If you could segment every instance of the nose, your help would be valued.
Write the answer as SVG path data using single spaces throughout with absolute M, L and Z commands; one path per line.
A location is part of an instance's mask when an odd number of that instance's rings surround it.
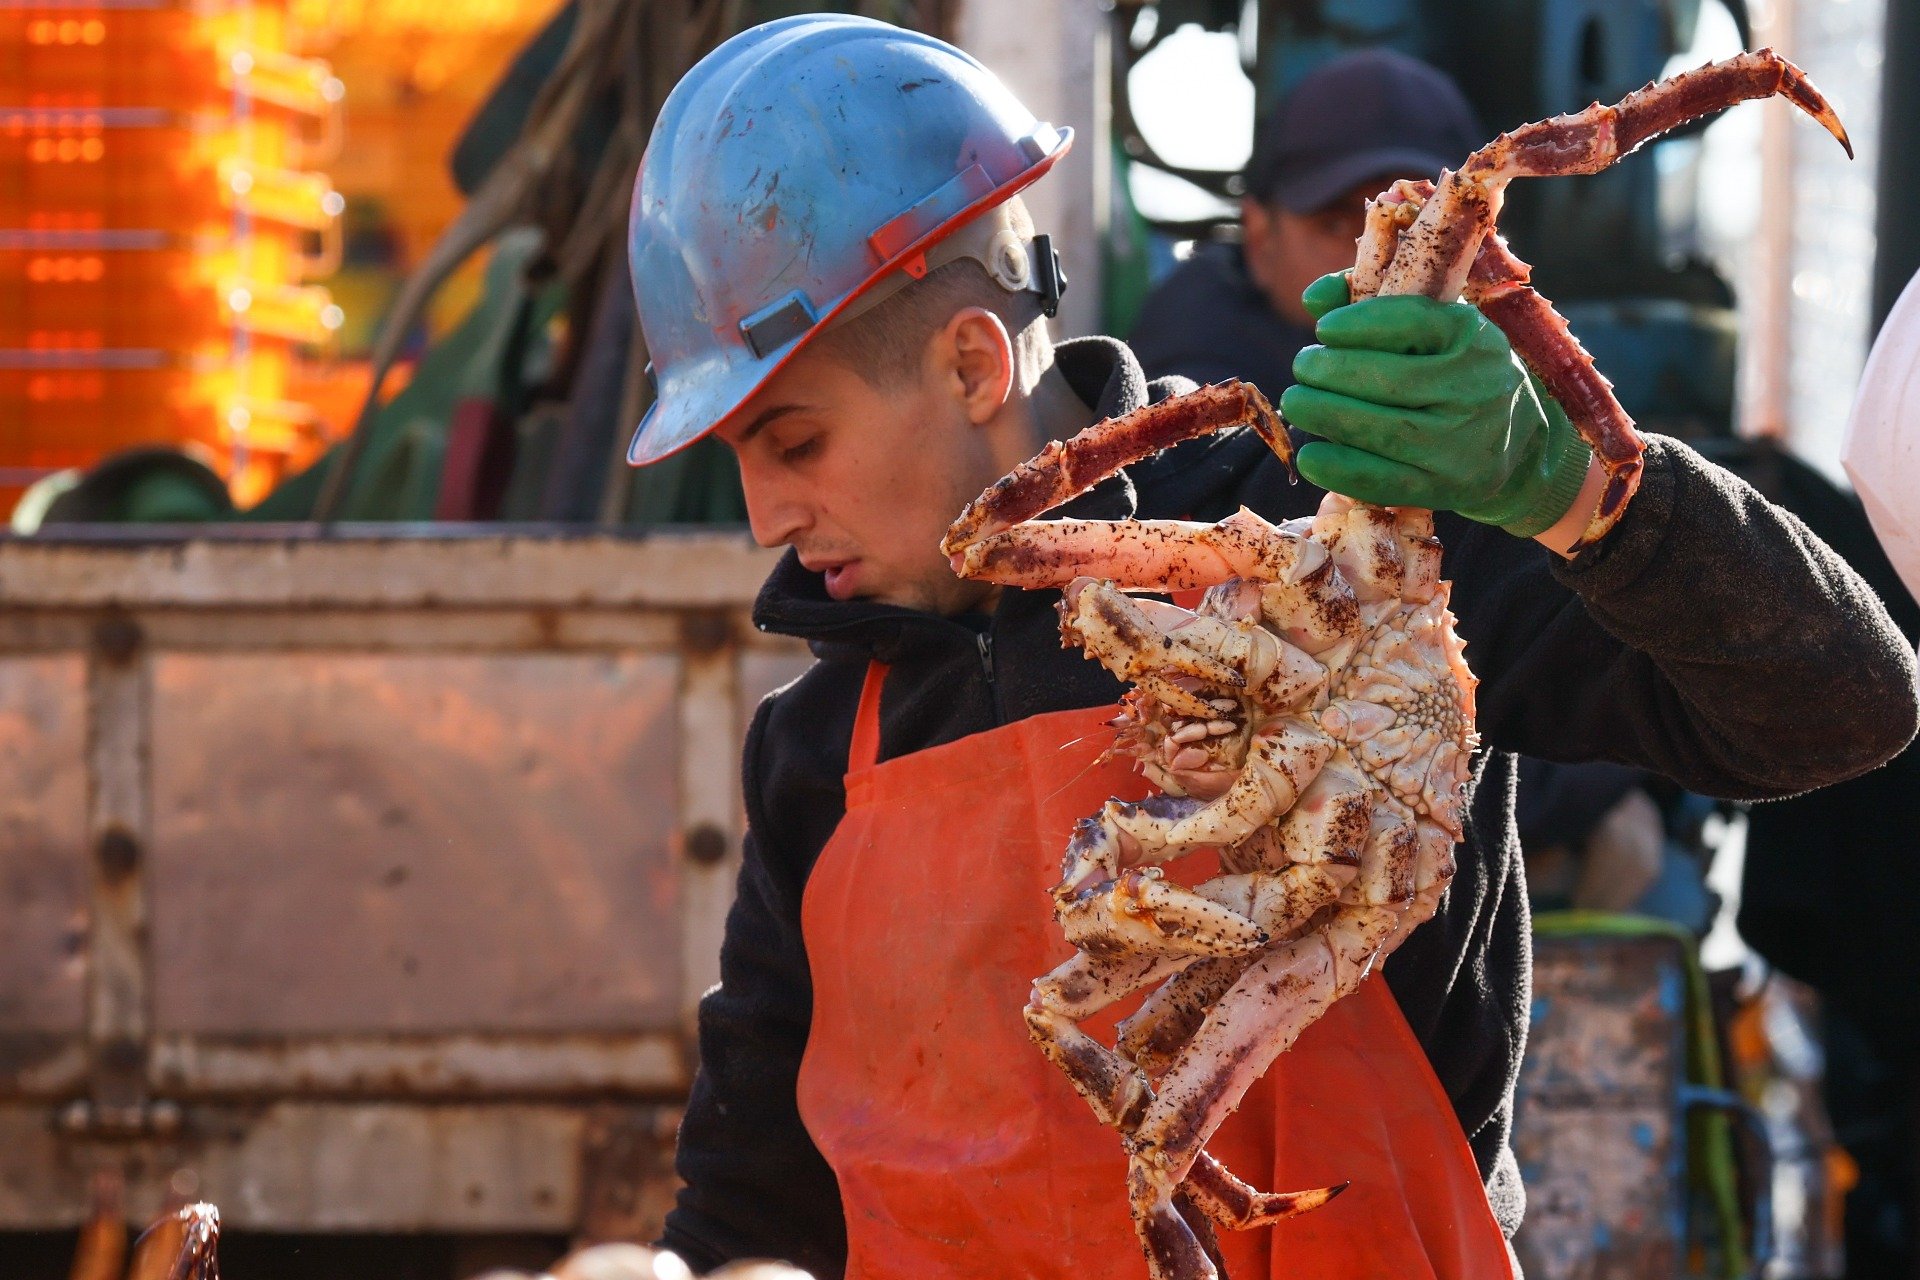
M 743 467 L 741 479 L 747 508 L 750 532 L 757 545 L 768 548 L 780 547 L 792 542 L 796 534 L 807 526 L 810 516 L 798 494 Z

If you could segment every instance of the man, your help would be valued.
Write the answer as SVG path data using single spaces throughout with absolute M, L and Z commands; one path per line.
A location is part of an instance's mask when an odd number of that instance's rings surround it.
M 1071 821 L 1130 779 L 1100 765 L 1101 734 L 1077 729 L 1122 691 L 1102 669 L 1059 645 L 1054 591 L 995 590 L 953 578 L 937 542 L 964 501 L 1044 442 L 1186 385 L 1147 382 L 1130 350 L 1107 338 L 1053 345 L 1044 324 L 1062 277 L 1016 196 L 1063 154 L 1069 138 L 1032 118 L 982 66 L 940 42 L 860 19 L 809 15 L 756 27 L 713 52 L 670 94 L 639 172 L 630 244 L 639 312 L 660 389 L 629 454 L 644 465 L 713 433 L 738 456 L 754 537 L 790 548 L 756 603 L 756 625 L 809 640 L 821 661 L 758 709 L 742 771 L 749 833 L 718 986 L 701 1006 L 701 1067 L 679 1141 L 682 1192 L 664 1242 L 702 1269 L 744 1256 L 784 1257 L 827 1277 L 1138 1276 L 1118 1143 L 1026 1039 L 1019 1012 L 1032 978 L 1066 956 L 1044 899 Z M 1259 1086 L 1216 1140 L 1231 1167 L 1272 1187 L 1322 1168 L 1354 1189 L 1304 1219 L 1220 1238 L 1233 1274 L 1497 1276 L 1523 1203 L 1507 1132 L 1528 1001 L 1526 912 L 1510 805 L 1513 752 L 1638 763 L 1705 791 L 1759 797 L 1824 784 L 1875 766 L 1914 733 L 1913 659 L 1865 587 L 1803 528 L 1678 444 L 1653 441 L 1640 494 L 1600 546 L 1563 560 L 1596 501 L 1598 472 L 1553 403 L 1536 400 L 1500 334 L 1468 307 L 1400 297 L 1350 305 L 1336 276 L 1307 291 L 1320 328 L 1287 409 L 1321 440 L 1299 457 L 1308 476 L 1370 500 L 1433 504 L 1478 689 L 1482 751 L 1458 873 L 1438 915 L 1275 1065 L 1297 1088 Z M 1277 518 L 1298 502 L 1279 462 L 1252 433 L 1234 431 L 1172 449 L 1068 504 L 1071 515 L 1221 518 L 1244 504 Z M 1321 1032 L 1363 1004 L 1370 1035 L 1336 1044 Z
M 1366 202 L 1398 177 L 1429 178 L 1457 164 L 1487 139 L 1464 95 L 1445 73 L 1391 50 L 1371 49 L 1338 56 L 1306 76 L 1261 120 L 1243 176 L 1240 243 L 1202 243 L 1157 286 L 1145 302 L 1128 340 L 1149 377 L 1182 376 L 1204 384 L 1235 377 L 1251 382 L 1275 402 L 1293 381 L 1292 360 L 1301 348 L 1313 342 L 1313 319 L 1302 304 L 1302 293 L 1314 279 L 1352 266 Z

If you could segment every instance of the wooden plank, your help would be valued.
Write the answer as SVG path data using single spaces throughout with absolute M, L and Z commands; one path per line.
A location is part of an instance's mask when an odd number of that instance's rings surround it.
M 126 618 L 109 618 L 96 628 L 94 654 L 88 668 L 88 841 L 91 852 L 86 1032 L 92 1055 L 92 1101 L 96 1121 L 109 1127 L 135 1128 L 144 1122 L 146 1037 L 150 1026 L 150 992 L 148 966 L 146 856 L 149 845 L 150 661 L 137 626 Z
M 182 541 L 115 539 L 64 541 L 47 538 L 0 540 L 0 590 L 12 608 L 289 607 L 614 607 L 705 608 L 736 606 L 752 599 L 778 557 L 738 535 L 708 532 L 619 538 L 602 535 L 403 537 L 385 536 L 318 538 L 223 538 L 204 534 Z
M 157 1035 L 152 1050 L 153 1087 L 170 1098 L 189 1099 L 303 1096 L 407 1098 L 422 1101 L 507 1096 L 523 1099 L 654 1095 L 664 1097 L 684 1093 L 692 1077 L 677 1030 L 648 1033 L 489 1033 L 384 1035 L 344 1032 L 295 1035 Z
M 476 1232 L 515 1231 L 571 1233 L 581 1220 L 596 1126 L 605 1113 L 632 1115 L 637 1126 L 671 1143 L 671 1109 L 642 1105 L 626 1108 L 523 1104 L 429 1106 L 288 1101 L 268 1106 L 187 1106 L 177 1138 L 93 1146 L 59 1135 L 36 1108 L 0 1107 L 0 1230 L 72 1226 L 86 1214 L 89 1175 L 100 1162 L 123 1163 L 129 1174 L 128 1209 L 137 1221 L 155 1214 L 177 1175 L 185 1172 L 192 1193 L 219 1204 L 224 1224 L 236 1231 Z M 665 1209 L 673 1186 L 663 1159 L 645 1152 L 635 1154 L 649 1204 Z M 658 1220 L 639 1225 L 657 1231 Z
M 681 1014 L 686 1034 L 693 1036 L 699 998 L 719 980 L 719 947 L 738 872 L 741 822 L 738 786 L 740 745 L 739 676 L 738 651 L 724 615 L 692 619 L 683 645 L 679 699 L 681 753 L 678 764 L 681 825 L 676 842 L 682 890 L 681 937 Z

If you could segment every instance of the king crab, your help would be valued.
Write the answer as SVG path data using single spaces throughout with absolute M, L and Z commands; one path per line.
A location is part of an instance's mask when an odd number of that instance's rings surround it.
M 1265 1225 L 1322 1205 L 1342 1188 L 1271 1194 L 1250 1188 L 1204 1152 L 1206 1142 L 1276 1057 L 1435 912 L 1454 871 L 1453 846 L 1461 837 L 1474 732 L 1474 678 L 1465 664 L 1428 510 L 1373 507 L 1330 493 L 1313 518 L 1276 526 L 1245 509 L 1214 523 L 1035 519 L 1129 464 L 1173 444 L 1231 426 L 1249 426 L 1291 464 L 1286 428 L 1255 389 L 1231 382 L 1143 408 L 1050 445 L 969 504 L 942 542 L 960 576 L 1027 588 L 1063 587 L 1061 636 L 1134 686 L 1123 701 L 1113 753 L 1131 758 L 1161 793 L 1136 803 L 1112 800 L 1076 826 L 1053 897 L 1056 916 L 1076 955 L 1036 982 L 1025 1015 L 1032 1036 L 1104 1122 L 1125 1135 L 1132 1214 L 1153 1280 L 1206 1280 L 1219 1274 L 1212 1228 Z M 1597 542 L 1619 518 L 1639 482 L 1643 443 L 1606 381 L 1492 226 L 1511 179 L 1599 171 L 1655 136 L 1740 100 L 1782 94 L 1852 149 L 1836 116 L 1800 70 L 1767 49 L 1652 83 L 1611 107 L 1599 105 L 1505 133 L 1435 182 L 1398 182 L 1371 203 L 1349 286 L 1354 298 L 1408 293 L 1477 304 L 1564 409 L 1605 472 L 1605 488 L 1575 548 Z M 1108 1048 L 1079 1026 L 1102 1008 L 1159 983 Z M 1216 851 L 1223 874 L 1188 888 L 1166 878 L 1159 865 L 1199 851 Z M 1129 594 L 1205 589 L 1193 610 Z

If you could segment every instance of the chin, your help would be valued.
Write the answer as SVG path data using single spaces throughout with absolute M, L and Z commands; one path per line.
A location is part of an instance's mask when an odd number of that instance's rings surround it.
M 926 612 L 943 612 L 941 595 L 937 588 L 931 584 L 912 582 L 903 584 L 880 584 L 860 592 L 859 597 L 879 603 Z

